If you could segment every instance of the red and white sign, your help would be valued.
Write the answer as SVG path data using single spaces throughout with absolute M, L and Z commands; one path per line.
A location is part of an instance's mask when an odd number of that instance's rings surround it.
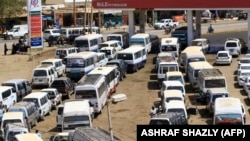
M 177 0 L 179 1 L 173 0 L 124 0 L 92 0 L 93 7 L 98 9 L 115 9 L 126 8 L 128 9 L 132 8 L 143 9 L 153 8 L 172 9 L 184 9 L 182 10 L 189 9 L 246 9 L 250 8 L 250 2 L 247 0 L 236 0 L 238 1 L 232 0 L 182 0 Z

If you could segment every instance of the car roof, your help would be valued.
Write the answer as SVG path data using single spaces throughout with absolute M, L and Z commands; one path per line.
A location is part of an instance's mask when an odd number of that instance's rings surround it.
M 170 80 L 166 81 L 163 81 L 163 84 L 167 86 L 183 86 L 183 85 L 180 81 L 176 80 Z
M 197 38 L 192 41 L 204 41 L 209 39 L 206 38 Z
M 229 53 L 229 51 L 228 50 L 224 50 L 222 51 L 218 51 L 217 54 L 222 53 Z
M 27 79 L 23 79 L 19 78 L 21 79 L 11 79 L 4 82 L 2 83 L 10 83 L 24 81 L 29 81 Z

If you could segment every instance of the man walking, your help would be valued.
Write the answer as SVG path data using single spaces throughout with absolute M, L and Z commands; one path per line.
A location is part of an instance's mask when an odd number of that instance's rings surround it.
M 7 55 L 8 47 L 7 49 L 7 44 L 5 42 L 4 47 L 4 55 Z

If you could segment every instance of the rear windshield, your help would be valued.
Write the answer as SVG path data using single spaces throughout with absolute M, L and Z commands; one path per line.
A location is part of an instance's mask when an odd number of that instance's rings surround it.
M 226 47 L 237 47 L 237 43 L 235 42 L 228 42 L 227 44 L 226 42 Z
M 34 73 L 33 77 L 34 76 L 47 76 L 47 71 L 45 70 L 35 70 Z
M 58 108 L 57 114 L 60 115 L 62 115 L 63 111 L 63 107 L 59 107 L 61 108 Z
M 8 86 L 13 87 L 12 91 L 15 93 L 16 92 L 15 85 L 16 84 L 10 83 L 2 83 L 2 86 Z
M 129 60 L 133 60 L 133 55 L 131 54 L 127 54 L 123 53 L 125 54 L 117 54 L 117 59 Z
M 64 81 L 62 80 L 54 80 L 51 85 L 53 86 L 64 87 L 65 85 Z

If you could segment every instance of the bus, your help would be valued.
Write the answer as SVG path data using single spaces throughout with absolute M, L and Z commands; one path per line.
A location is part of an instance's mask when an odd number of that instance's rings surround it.
M 75 47 L 77 47 L 79 52 L 86 51 L 92 51 L 97 52 L 99 49 L 99 44 L 103 42 L 103 35 L 101 34 L 88 34 L 86 35 L 81 35 L 75 38 L 74 43 Z
M 97 61 L 97 54 L 98 53 L 94 52 L 84 51 L 86 52 L 81 52 L 74 54 L 73 54 L 70 56 L 65 57 L 66 65 L 66 76 L 73 80 L 77 81 L 83 76 L 88 73 L 95 68 L 95 65 Z
M 132 36 L 131 35 L 130 41 L 130 45 L 140 45 L 144 47 L 145 49 L 146 47 L 146 53 L 152 52 L 151 51 L 152 44 L 150 39 L 150 35 L 146 33 L 139 33 L 137 34 L 136 34 Z
M 108 86 L 106 82 L 105 76 L 101 74 L 90 74 L 83 77 L 78 81 L 76 86 L 75 88 L 74 95 L 75 99 L 85 99 L 90 101 L 91 106 L 93 106 L 95 116 L 96 114 L 100 114 L 107 101 L 108 91 Z
M 117 91 L 116 90 L 116 89 L 119 83 L 119 79 L 120 75 L 118 70 L 117 67 L 118 66 L 112 65 L 114 66 L 109 66 L 97 67 L 91 71 L 88 75 L 97 74 L 101 74 L 105 76 L 107 84 L 108 84 L 108 96 L 109 96 Z
M 125 49 L 118 52 L 116 56 L 116 59 L 121 59 L 126 60 L 124 61 L 128 64 L 127 71 L 130 72 L 137 72 L 139 69 L 140 68 L 144 67 L 146 63 L 147 55 L 146 56 L 146 51 L 145 47 L 140 46 L 136 45 L 134 45 L 130 46 L 131 47 Z

